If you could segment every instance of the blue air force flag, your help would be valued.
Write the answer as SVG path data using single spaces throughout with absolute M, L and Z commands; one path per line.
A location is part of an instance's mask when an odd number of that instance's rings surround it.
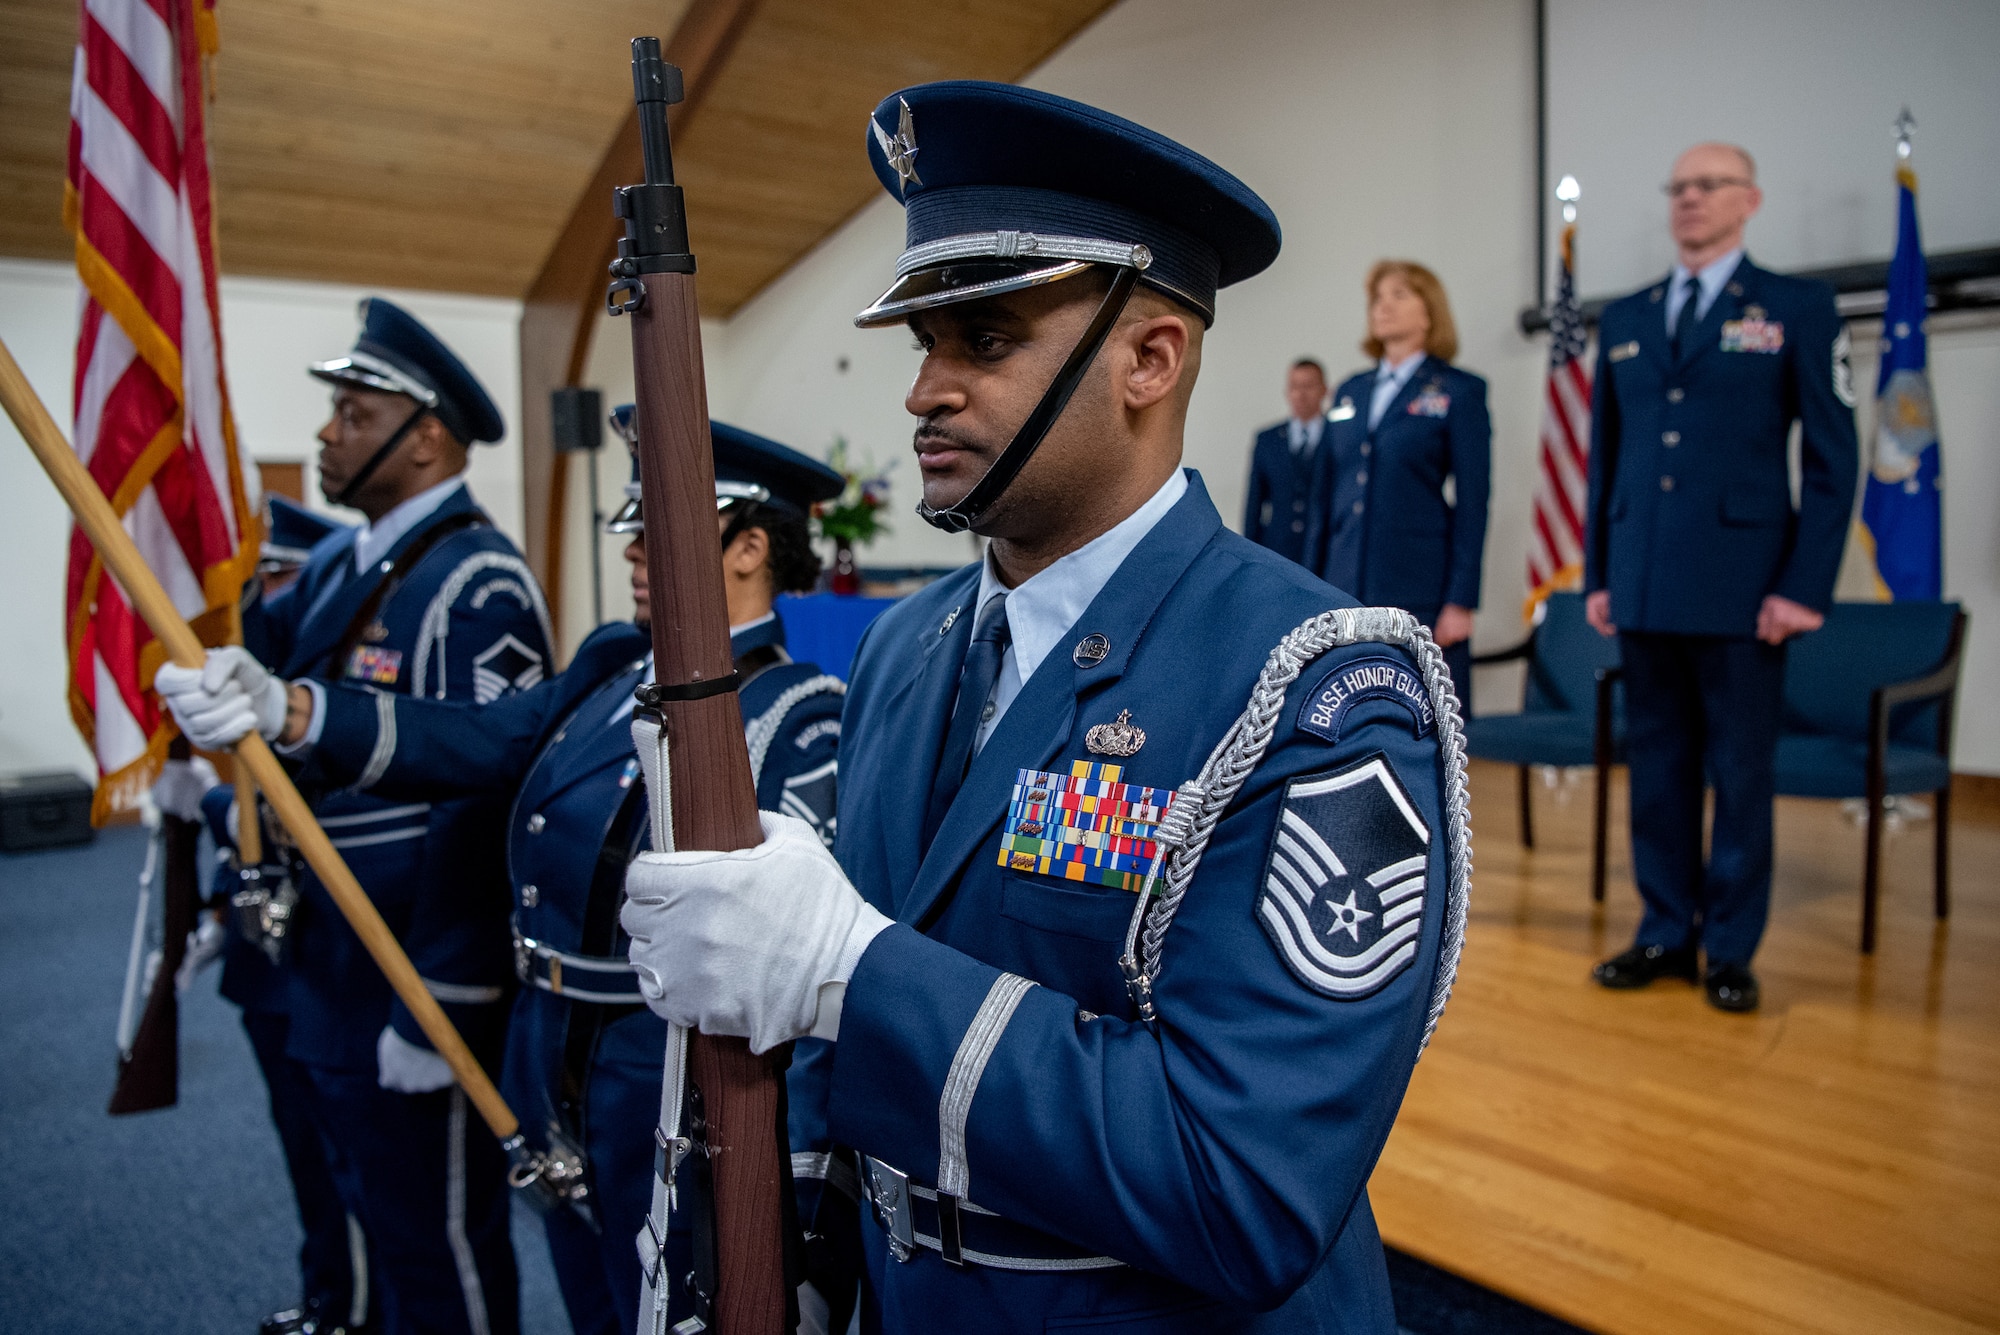
M 1884 592 L 1893 600 L 1937 600 L 1942 592 L 1941 517 L 1941 456 L 1927 366 L 1925 329 L 1927 269 L 1918 234 L 1915 173 L 1906 161 L 1898 165 L 1899 217 L 1897 245 L 1891 266 L 1881 348 L 1871 466 L 1862 507 L 1862 524 L 1870 539 L 1875 567 Z
M 1382 753 L 1378 753 L 1343 770 L 1295 779 L 1288 786 L 1270 851 L 1256 914 L 1292 974 L 1313 990 L 1334 999 L 1351 1000 L 1371 995 L 1411 965 L 1417 954 L 1422 925 L 1430 832 Z

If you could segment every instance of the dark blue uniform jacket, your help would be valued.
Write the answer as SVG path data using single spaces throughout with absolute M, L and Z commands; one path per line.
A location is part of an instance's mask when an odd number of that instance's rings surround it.
M 538 682 L 549 660 L 548 620 L 537 585 L 511 542 L 488 523 L 461 527 L 436 542 L 406 571 L 400 559 L 441 524 L 463 524 L 478 508 L 462 487 L 395 544 L 384 561 L 359 575 L 353 570 L 353 530 L 336 533 L 317 546 L 295 585 L 246 614 L 246 639 L 265 645 L 273 668 L 285 677 L 365 685 L 370 710 L 383 711 L 409 695 L 460 701 L 490 700 Z M 495 834 L 506 807 L 495 799 L 401 800 L 319 780 L 308 769 L 299 779 L 317 817 L 428 985 L 469 1041 L 498 1041 L 512 980 L 505 872 Z M 428 1043 L 317 879 L 308 873 L 290 978 L 290 1055 L 316 1065 L 374 1068 L 378 1035 L 386 1023 L 415 1044 Z M 392 561 L 403 577 L 352 650 L 335 662 L 345 634 Z
M 1336 650 L 1309 665 L 1287 694 L 1268 750 L 1223 818 L 1166 938 L 1156 1025 L 1138 1022 L 1117 966 L 1134 893 L 1003 865 L 999 844 L 1020 773 L 1109 760 L 1088 745 L 1089 730 L 1126 712 L 1147 735 L 1138 753 L 1117 763 L 1127 783 L 1172 788 L 1191 780 L 1245 706 L 1271 648 L 1304 620 L 1352 602 L 1296 565 L 1225 530 L 1197 475 L 1184 497 L 1140 543 L 1057 648 L 1038 666 L 977 756 L 927 855 L 919 846 L 925 809 L 970 634 L 979 567 L 952 574 L 882 615 L 859 647 L 844 719 L 839 860 L 862 894 L 897 921 L 869 946 L 851 981 L 830 1059 L 830 1137 L 932 1184 L 950 1156 L 970 1204 L 1125 1265 L 1050 1273 L 946 1265 L 932 1249 L 892 1261 L 881 1228 L 866 1224 L 877 1321 L 886 1330 L 1020 1331 L 1113 1317 L 1118 1331 L 1394 1331 L 1383 1253 L 1364 1189 L 1412 1074 L 1439 965 L 1447 893 L 1440 760 L 1434 732 L 1418 737 L 1401 707 L 1362 698 L 1331 741 L 1298 725 L 1316 690 L 1361 657 L 1408 669 L 1400 650 L 1379 645 Z M 1265 923 L 1281 816 L 1294 781 L 1337 774 L 1380 760 L 1432 834 L 1403 892 L 1424 898 L 1391 914 L 1408 940 L 1399 968 L 1367 994 L 1339 1000 L 1305 981 Z M 968 1034 L 1007 973 L 1031 981 L 998 1033 Z M 991 1041 L 991 1056 L 973 1088 L 947 1080 L 965 1049 Z M 1382 830 L 1350 824 L 1327 835 L 1348 856 Z M 964 1109 L 963 1141 L 945 1139 L 952 1108 Z M 1370 922 L 1389 911 L 1359 892 Z M 1071 649 L 1093 635 L 1106 654 Z
M 1490 423 L 1485 380 L 1436 357 L 1425 357 L 1371 432 L 1367 423 L 1376 371 L 1358 373 L 1340 384 L 1315 466 L 1305 561 L 1319 576 L 1367 604 L 1405 608 L 1428 622 L 1445 603 L 1478 608 L 1490 489 Z
M 1774 593 L 1821 611 L 1829 605 L 1849 523 L 1859 465 L 1844 328 L 1827 285 L 1764 271 L 1745 258 L 1673 361 L 1664 316 L 1665 281 L 1609 305 L 1601 316 L 1593 411 L 1585 586 L 1611 591 L 1611 618 L 1624 630 L 1750 637 L 1764 597 Z M 1788 440 L 1793 421 L 1801 425 L 1799 504 L 1794 507 L 1788 469 Z
M 1243 525 L 1245 537 L 1295 561 L 1302 561 L 1309 524 L 1308 511 L 1315 458 L 1325 450 L 1328 434 L 1324 424 L 1319 445 L 1311 452 L 1302 450 L 1295 454 L 1289 446 L 1289 419 L 1259 432 L 1255 437 Z

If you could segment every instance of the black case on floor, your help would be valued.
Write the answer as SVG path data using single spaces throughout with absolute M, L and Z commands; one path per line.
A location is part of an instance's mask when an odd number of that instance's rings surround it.
M 15 852 L 89 842 L 95 835 L 91 822 L 93 786 L 72 772 L 54 771 L 0 776 L 0 850 Z

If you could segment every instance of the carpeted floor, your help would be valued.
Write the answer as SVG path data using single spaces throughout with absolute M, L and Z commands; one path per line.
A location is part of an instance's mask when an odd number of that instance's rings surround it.
M 10 1335 L 87 1335 L 91 1332 L 145 1332 L 149 1335 L 252 1335 L 261 1316 L 296 1301 L 299 1231 L 259 1075 L 234 1008 L 216 996 L 217 970 L 207 971 L 181 1005 L 180 1102 L 173 1109 L 117 1119 L 105 1114 L 116 1065 L 115 1028 L 145 832 L 126 827 L 103 832 L 93 845 L 32 854 L 0 854 L 0 1185 L 0 1331 Z M 525 1335 L 566 1335 L 568 1329 L 534 1215 L 516 1215 Z

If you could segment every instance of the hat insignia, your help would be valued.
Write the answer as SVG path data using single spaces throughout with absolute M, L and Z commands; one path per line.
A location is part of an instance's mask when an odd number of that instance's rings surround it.
M 923 184 L 914 167 L 914 160 L 918 152 L 915 134 L 913 113 L 906 100 L 898 98 L 900 108 L 897 133 L 892 137 L 884 131 L 880 124 L 871 118 L 870 125 L 876 139 L 888 163 L 897 173 L 899 180 L 899 195 L 906 195 L 908 186 Z
M 1086 732 L 1086 749 L 1094 754 L 1122 757 L 1129 757 L 1138 753 L 1145 743 L 1147 734 L 1131 722 L 1130 710 L 1122 710 L 1117 719 L 1112 723 L 1095 725 Z

